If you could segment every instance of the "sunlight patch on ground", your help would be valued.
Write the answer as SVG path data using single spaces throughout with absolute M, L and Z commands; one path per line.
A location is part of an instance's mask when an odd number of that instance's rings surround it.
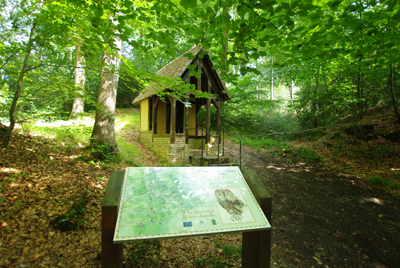
M 369 198 L 364 198 L 359 202 L 363 204 L 369 202 L 375 203 L 380 205 L 384 205 L 385 201 L 384 203 L 384 200 L 378 198 L 374 198 L 373 197 Z
M 270 166 L 266 167 L 270 169 L 273 168 L 279 170 L 285 170 L 285 168 L 283 168 L 272 166 Z
M 43 127 L 58 127 L 74 125 L 78 125 L 93 126 L 94 124 L 94 119 L 89 117 L 85 117 L 74 120 L 62 120 L 50 122 L 46 122 L 45 120 L 37 120 L 35 123 L 36 126 Z
M 116 132 L 117 132 L 123 129 L 129 122 L 117 122 L 119 123 L 115 125 L 117 126 L 114 128 L 116 128 Z
M 0 172 L 11 173 L 18 174 L 22 173 L 22 171 L 18 169 L 10 168 L 0 168 Z

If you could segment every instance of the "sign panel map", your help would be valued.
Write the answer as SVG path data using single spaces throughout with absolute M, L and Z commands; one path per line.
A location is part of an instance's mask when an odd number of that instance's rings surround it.
M 270 224 L 257 203 L 242 174 L 238 167 L 128 167 L 126 171 L 122 186 L 118 212 L 118 217 L 114 237 L 115 243 L 146 239 L 156 239 L 241 231 L 261 230 L 270 229 Z

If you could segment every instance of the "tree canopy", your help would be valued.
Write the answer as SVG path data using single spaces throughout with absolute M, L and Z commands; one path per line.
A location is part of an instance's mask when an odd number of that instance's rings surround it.
M 286 106 L 293 109 L 304 127 L 315 127 L 332 123 L 334 118 L 356 113 L 361 119 L 365 109 L 382 104 L 391 105 L 397 114 L 398 79 L 400 58 L 399 47 L 400 4 L 397 0 L 335 1 L 324 0 L 290 1 L 269 0 L 261 1 L 233 0 L 222 1 L 188 0 L 164 0 L 142 1 L 124 0 L 88 1 L 84 0 L 66 1 L 13 1 L 1 1 L 0 24 L 0 77 L 1 118 L 6 118 L 19 84 L 21 91 L 21 98 L 16 106 L 17 122 L 35 116 L 53 116 L 56 111 L 70 114 L 73 98 L 80 94 L 73 82 L 76 68 L 85 68 L 84 96 L 87 111 L 97 107 L 96 102 L 101 65 L 101 55 L 109 45 L 109 52 L 121 59 L 121 69 L 116 71 L 121 77 L 117 90 L 124 96 L 134 97 L 132 90 L 138 90 L 151 81 L 176 90 L 181 95 L 194 89 L 180 81 L 156 76 L 155 72 L 167 63 L 200 42 L 211 55 L 214 65 L 230 88 L 246 92 L 258 92 L 241 97 L 260 102 L 265 108 L 282 95 Z M 72 56 L 78 44 L 86 65 L 76 65 Z M 116 37 L 123 41 L 122 50 L 109 41 Z

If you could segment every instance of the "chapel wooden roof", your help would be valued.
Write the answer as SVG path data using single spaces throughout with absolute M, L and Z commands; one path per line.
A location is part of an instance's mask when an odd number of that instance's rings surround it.
M 197 57 L 200 51 L 204 50 L 204 47 L 200 44 L 195 46 L 177 58 L 166 65 L 157 72 L 156 75 L 164 76 L 170 78 L 177 78 L 181 77 L 185 74 L 188 69 L 187 67 L 195 62 L 197 58 L 193 59 L 190 59 L 184 56 L 186 53 L 190 53 Z M 211 77 L 212 82 L 215 88 L 218 88 L 215 93 L 219 95 L 221 100 L 227 100 L 231 99 L 231 98 L 217 71 L 211 68 L 213 65 L 210 59 L 210 55 L 206 54 L 203 58 L 203 67 L 206 68 Z M 133 102 L 133 104 L 137 103 L 143 100 L 156 94 L 156 92 L 153 86 L 147 86 L 145 90 L 144 90 L 137 96 Z

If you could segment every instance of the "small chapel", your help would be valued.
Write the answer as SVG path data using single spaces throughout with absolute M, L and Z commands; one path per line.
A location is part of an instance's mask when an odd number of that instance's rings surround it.
M 204 53 L 204 47 L 199 44 L 169 63 L 158 71 L 157 75 L 172 78 L 180 78 L 186 83 L 194 84 L 198 90 L 212 94 L 212 97 L 206 98 L 195 98 L 194 95 L 189 95 L 184 102 L 178 101 L 176 97 L 166 96 L 162 99 L 157 95 L 155 89 L 149 86 L 134 99 L 133 104 L 140 104 L 140 142 L 165 159 L 172 164 L 177 165 L 185 165 L 189 164 L 189 157 L 200 150 L 205 150 L 210 154 L 216 154 L 217 140 L 221 141 L 221 103 L 231 99 L 231 98 L 217 71 L 213 69 L 213 63 L 211 62 L 209 53 Z M 216 135 L 212 136 L 199 129 L 197 116 L 202 105 L 206 107 L 206 125 L 205 130 L 210 131 L 211 127 L 211 103 L 215 106 L 217 115 L 216 126 L 212 126 L 216 131 Z M 199 79 L 194 76 L 189 76 L 190 70 L 189 65 L 195 65 L 197 70 L 202 70 L 201 75 Z M 194 57 L 193 59 L 183 56 L 190 52 Z M 198 54 L 201 52 L 202 59 Z M 165 88 L 164 91 L 171 89 Z

